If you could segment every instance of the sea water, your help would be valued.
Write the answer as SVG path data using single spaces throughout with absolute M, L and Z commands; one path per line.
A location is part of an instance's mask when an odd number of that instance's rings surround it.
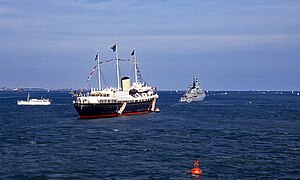
M 31 92 L 31 98 L 43 97 L 52 99 L 52 104 L 48 106 L 17 106 L 16 101 L 22 99 L 26 99 L 27 92 L 0 92 L 0 179 L 77 179 L 198 179 L 279 179 L 283 178 L 300 179 L 300 97 L 294 92 L 231 92 L 210 92 L 204 102 L 188 103 L 177 103 L 182 94 L 174 92 L 159 92 L 160 97 L 156 105 L 162 110 L 158 113 L 102 119 L 81 120 L 72 105 L 72 96 L 66 92 Z M 199 160 L 199 166 L 204 173 L 199 177 L 192 176 L 187 172 L 193 168 L 193 160 Z

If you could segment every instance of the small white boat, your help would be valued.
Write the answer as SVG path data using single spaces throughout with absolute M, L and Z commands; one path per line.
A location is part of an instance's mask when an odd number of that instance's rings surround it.
M 27 98 L 26 102 L 25 100 L 19 100 L 17 101 L 17 105 L 49 105 L 51 104 L 51 100 L 49 98 L 45 99 L 46 98 L 36 99 L 30 99 L 30 97 L 29 92 Z

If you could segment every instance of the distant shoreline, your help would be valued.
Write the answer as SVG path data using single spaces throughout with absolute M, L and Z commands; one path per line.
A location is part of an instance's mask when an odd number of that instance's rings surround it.
M 62 92 L 69 92 L 75 90 L 79 92 L 81 90 L 79 89 L 66 88 L 60 89 L 54 89 L 36 88 L 18 88 L 18 90 L 15 89 L 17 88 L 0 88 L 0 92 L 16 92 L 14 93 L 23 92 Z M 218 92 L 222 93 L 229 92 L 245 92 L 260 93 L 258 92 L 264 93 L 273 92 L 277 92 L 288 93 L 286 92 L 295 93 L 300 92 L 300 90 L 204 90 L 207 92 Z M 185 90 L 158 90 L 158 92 L 175 92 L 173 93 L 180 92 L 185 92 Z M 89 91 L 87 88 L 85 91 Z
M 74 90 L 70 88 L 54 89 L 38 88 L 9 88 L 3 87 L 5 88 L 0 88 L 0 92 L 21 92 L 34 91 L 38 91 L 40 92 L 47 91 L 45 92 L 50 91 L 69 91 Z

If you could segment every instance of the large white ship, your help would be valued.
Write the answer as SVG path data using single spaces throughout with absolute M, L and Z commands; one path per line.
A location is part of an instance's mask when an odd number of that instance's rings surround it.
M 184 95 L 180 98 L 179 102 L 186 102 L 190 103 L 188 102 L 199 101 L 203 101 L 205 99 L 206 95 L 204 89 L 200 88 L 199 84 L 198 77 L 194 77 L 193 80 L 193 84 L 189 86 Z
M 156 102 L 159 96 L 157 95 L 155 87 L 148 86 L 145 82 L 141 82 L 138 78 L 140 71 L 138 70 L 135 50 L 135 48 L 131 54 L 133 62 L 134 68 L 134 73 L 135 79 L 131 86 L 130 78 L 126 76 L 120 79 L 119 67 L 119 63 L 120 59 L 118 57 L 117 43 L 110 48 L 115 52 L 115 54 L 117 81 L 117 87 L 112 88 L 110 87 L 102 88 L 101 86 L 100 69 L 101 71 L 100 65 L 104 61 L 100 62 L 99 50 L 97 53 L 95 60 L 97 60 L 98 82 L 98 88 L 91 88 L 91 92 L 84 94 L 80 94 L 73 103 L 76 110 L 81 118 L 94 118 L 111 117 L 123 115 L 140 114 L 146 113 L 159 110 L 156 107 Z M 97 69 L 95 65 L 94 70 Z M 91 72 L 90 76 L 93 74 Z

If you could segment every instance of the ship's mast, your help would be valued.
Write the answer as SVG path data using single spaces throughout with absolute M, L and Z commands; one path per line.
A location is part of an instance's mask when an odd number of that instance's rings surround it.
M 115 50 L 116 61 L 117 75 L 117 79 L 118 91 L 120 88 L 120 80 L 119 69 L 119 65 L 118 61 L 119 63 L 118 54 L 117 43 L 115 43 L 115 47 L 116 45 Z
M 199 86 L 198 77 L 194 77 L 193 82 L 193 87 L 198 87 Z
M 137 63 L 135 49 L 134 47 L 132 54 L 133 53 L 134 66 L 135 80 L 136 85 L 137 83 Z
M 98 69 L 98 89 L 100 92 L 101 88 L 101 84 L 100 71 L 100 61 L 99 50 L 97 50 L 97 62 L 98 66 L 97 71 Z

